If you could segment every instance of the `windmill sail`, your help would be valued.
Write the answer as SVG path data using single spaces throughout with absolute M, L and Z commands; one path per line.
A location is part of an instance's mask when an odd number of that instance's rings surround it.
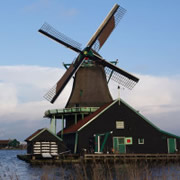
M 113 69 L 114 73 L 113 71 L 113 76 L 111 78 L 118 83 L 129 89 L 132 89 L 136 84 L 139 80 L 138 78 L 114 65 L 111 63 L 110 63 L 96 54 L 94 54 L 94 60 L 95 60 L 99 63 L 105 67 L 106 67 L 106 72 L 107 76 L 111 74 L 109 73 L 111 73 Z
M 113 71 L 113 74 L 112 71 L 113 70 L 107 67 L 105 67 L 105 71 L 107 79 L 109 78 L 116 82 L 124 87 L 129 89 L 132 90 L 137 83 L 139 81 L 135 81 L 133 80 L 128 78 L 120 73 L 119 73 L 115 71 Z M 111 72 L 112 74 L 111 76 Z
M 48 24 L 46 23 L 45 22 L 39 30 L 39 32 L 56 41 L 60 43 L 66 47 L 71 49 L 79 53 L 80 51 L 81 53 L 81 44 L 59 32 L 51 26 Z
M 44 98 L 51 102 L 51 103 L 55 103 L 54 102 L 62 91 L 73 75 L 78 69 L 82 63 L 83 61 L 83 57 L 78 56 L 74 64 L 71 64 L 69 68 L 66 71 L 59 81 L 44 95 Z
M 115 28 L 118 24 L 126 12 L 126 10 L 118 5 L 116 3 L 112 9 L 103 22 L 99 27 L 95 34 L 94 35 L 92 39 L 88 44 L 90 47 L 92 44 L 92 48 L 97 52 L 98 52 L 108 38 L 111 33 Z

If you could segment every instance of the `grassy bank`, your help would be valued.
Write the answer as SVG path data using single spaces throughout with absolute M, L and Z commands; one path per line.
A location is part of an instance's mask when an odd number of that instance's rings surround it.
M 97 163 L 92 164 L 73 164 L 65 165 L 60 167 L 56 166 L 37 166 L 29 167 L 36 171 L 32 171 L 31 175 L 27 176 L 26 179 L 34 179 L 49 180 L 53 179 L 70 180 L 91 180 L 89 179 L 96 180 L 121 180 L 119 179 L 126 180 L 170 180 L 168 179 L 176 180 L 180 180 L 180 168 L 179 164 L 163 164 L 165 163 L 159 164 L 153 163 L 149 164 L 145 163 L 139 164 L 135 163 L 127 164 L 121 164 Z M 0 175 L 0 180 L 9 179 L 17 179 L 15 180 L 23 179 L 20 174 L 17 173 L 11 169 L 6 168 Z

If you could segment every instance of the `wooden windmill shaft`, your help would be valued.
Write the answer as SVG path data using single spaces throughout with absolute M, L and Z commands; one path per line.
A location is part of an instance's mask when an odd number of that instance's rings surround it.
M 93 64 L 85 66 L 81 66 L 77 72 L 76 72 L 72 90 L 69 100 L 66 106 L 67 108 L 74 107 L 100 107 L 105 104 L 108 103 L 112 102 L 112 98 L 108 88 L 105 72 L 103 66 L 96 63 Z

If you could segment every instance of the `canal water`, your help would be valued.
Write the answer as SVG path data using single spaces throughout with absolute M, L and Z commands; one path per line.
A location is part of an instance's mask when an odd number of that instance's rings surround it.
M 28 180 L 51 179 L 78 179 L 76 180 L 83 179 L 91 179 L 98 180 L 107 179 L 107 180 L 111 179 L 115 180 L 121 179 L 125 180 L 132 179 L 138 180 L 145 179 L 173 180 L 180 180 L 180 168 L 179 164 L 169 164 L 147 165 L 149 166 L 143 165 L 144 166 L 130 164 L 126 165 L 118 164 L 117 165 L 107 164 L 101 165 L 103 164 L 88 165 L 86 166 L 78 164 L 62 166 L 60 167 L 47 165 L 39 166 L 33 166 L 17 158 L 17 154 L 24 154 L 27 152 L 24 150 L 0 150 L 0 180 Z

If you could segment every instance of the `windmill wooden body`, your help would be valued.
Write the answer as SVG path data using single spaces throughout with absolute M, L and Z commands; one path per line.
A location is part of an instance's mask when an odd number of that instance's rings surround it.
M 84 148 L 90 150 L 93 146 L 93 151 L 98 152 L 103 152 L 106 146 L 106 150 L 114 149 L 121 153 L 126 152 L 125 141 L 129 142 L 129 145 L 132 145 L 133 138 L 139 139 L 143 141 L 141 137 L 134 134 L 135 131 L 130 131 L 134 123 L 128 123 L 129 119 L 127 117 L 134 118 L 135 122 L 142 121 L 143 118 L 133 110 L 123 101 L 121 101 L 122 105 L 117 105 L 117 101 L 113 101 L 108 86 L 108 79 L 114 80 L 120 85 L 126 88 L 131 89 L 135 86 L 139 79 L 131 74 L 121 69 L 114 64 L 109 62 L 100 56 L 98 52 L 101 48 L 126 11 L 125 9 L 116 4 L 109 13 L 103 22 L 89 41 L 84 49 L 81 49 L 81 44 L 67 37 L 63 34 L 57 31 L 52 27 L 46 23 L 41 28 L 39 32 L 78 53 L 78 55 L 74 62 L 71 63 L 64 74 L 56 84 L 44 97 L 52 103 L 54 103 L 57 98 L 74 74 L 74 79 L 72 91 L 68 101 L 64 109 L 49 110 L 45 112 L 45 117 L 51 118 L 51 131 L 56 134 L 56 119 L 62 119 L 62 129 L 58 134 L 64 141 L 64 142 L 71 151 L 75 153 L 79 152 Z M 163 153 L 167 150 L 161 150 L 150 149 L 150 152 L 154 153 L 161 152 Z M 131 152 L 135 152 L 134 148 L 136 145 L 129 148 Z M 171 139 L 177 137 L 169 135 L 167 138 Z M 144 152 L 136 148 L 137 152 Z M 107 113 L 107 117 L 103 115 Z M 157 133 L 157 135 L 164 133 Z M 123 119 L 126 119 L 126 123 Z M 124 124 L 129 124 L 128 126 Z
M 108 87 L 105 73 L 104 69 L 101 65 L 91 62 L 86 62 L 88 63 L 80 67 L 75 76 L 73 87 L 69 100 L 66 106 L 67 108 L 76 107 L 100 107 L 105 104 L 113 101 Z

